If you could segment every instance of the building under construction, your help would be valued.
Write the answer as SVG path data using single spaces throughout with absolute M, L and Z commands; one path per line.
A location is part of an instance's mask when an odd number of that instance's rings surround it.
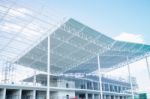
M 41 14 L 37 17 L 34 16 L 38 14 L 36 12 L 30 13 L 26 11 L 26 13 L 16 9 L 17 7 L 11 6 L 15 4 L 6 0 L 2 0 L 0 4 L 0 38 L 1 72 L 0 95 L 0 99 L 133 99 L 139 94 L 135 91 L 138 87 L 136 80 L 136 78 L 131 75 L 130 68 L 130 63 L 132 63 L 145 58 L 147 63 L 148 71 L 149 69 L 147 58 L 150 54 L 150 45 L 134 43 L 127 42 L 115 40 L 101 33 L 78 21 L 71 18 L 64 19 L 60 22 L 54 25 L 49 19 L 50 18 Z M 123 67 L 123 66 L 127 66 L 128 75 L 128 79 L 118 78 L 113 77 L 104 75 L 104 73 Z M 16 67 L 20 68 L 24 71 L 27 76 L 26 77 L 19 72 L 17 76 L 15 76 Z

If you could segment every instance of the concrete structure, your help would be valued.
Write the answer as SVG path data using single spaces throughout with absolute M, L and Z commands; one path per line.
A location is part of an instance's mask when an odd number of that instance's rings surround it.
M 76 78 L 71 76 L 57 76 L 51 75 L 50 89 L 50 95 L 51 99 L 75 99 L 75 97 L 78 99 L 99 99 L 100 95 L 100 88 L 99 81 L 97 76 L 89 76 Z M 47 85 L 46 78 L 47 80 L 46 75 L 42 74 L 38 74 L 40 75 L 36 75 L 37 80 L 35 85 L 30 85 L 24 84 L 20 85 L 12 84 L 13 85 L 7 84 L 1 84 L 0 87 L 0 95 L 1 99 L 42 99 L 46 99 L 46 87 Z M 130 96 L 131 98 L 130 85 L 130 84 L 131 83 L 120 80 L 110 78 L 106 77 L 102 77 L 102 85 L 103 95 L 103 99 L 128 99 Z M 26 82 L 30 83 L 34 81 L 34 77 L 31 77 L 24 80 L 24 82 Z M 137 86 L 135 82 L 134 87 L 135 89 Z

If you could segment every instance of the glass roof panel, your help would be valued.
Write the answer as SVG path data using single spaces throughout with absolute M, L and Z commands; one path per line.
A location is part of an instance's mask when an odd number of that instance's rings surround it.
M 53 68 L 52 72 L 54 73 L 58 72 L 60 73 L 73 72 L 91 72 L 97 69 L 97 59 L 92 60 L 93 58 L 97 56 L 97 54 L 100 54 L 101 60 L 101 65 L 103 69 L 114 68 L 114 66 L 117 66 L 126 62 L 127 60 L 127 56 L 129 57 L 130 61 L 141 56 L 147 54 L 143 51 L 149 52 L 149 46 L 146 46 L 142 44 L 131 43 L 119 41 L 114 40 L 104 35 L 99 33 L 100 34 L 95 33 L 93 30 L 89 30 L 94 33 L 96 34 L 89 33 L 85 34 L 86 36 L 80 35 L 76 35 L 74 31 L 69 31 L 72 33 L 70 33 L 61 27 L 55 30 L 51 35 L 51 53 L 50 57 L 51 61 L 51 68 Z M 40 58 L 35 58 L 37 53 L 40 57 L 42 53 L 44 53 L 41 49 L 41 51 L 34 50 L 38 47 L 47 50 L 47 37 L 30 51 L 25 55 L 21 57 L 21 60 L 18 60 L 19 62 L 25 58 L 28 54 L 30 59 L 34 61 L 32 64 L 28 63 L 25 63 L 25 65 L 29 64 L 33 68 L 37 68 L 42 70 L 46 70 L 47 62 L 47 54 Z M 115 44 L 113 46 L 109 48 L 105 48 L 105 46 L 107 46 L 113 43 Z M 88 36 L 93 39 L 87 39 L 87 36 Z M 139 48 L 138 51 L 135 51 L 136 48 Z M 69 23 L 70 19 L 65 23 Z M 76 27 L 74 22 L 74 27 L 71 27 L 72 28 Z M 83 34 L 85 30 L 85 29 L 82 30 Z M 99 40 L 99 42 L 94 42 L 92 41 L 96 41 Z M 100 35 L 97 39 L 96 35 L 97 36 Z M 42 62 L 41 59 L 45 59 Z M 80 28 L 80 27 L 81 26 L 77 27 Z M 79 31 L 81 31 L 80 30 L 76 30 Z M 43 66 L 43 68 L 40 67 Z M 72 21 L 75 22 L 77 21 Z
M 0 36 L 0 42 L 3 42 L 1 43 L 0 44 L 1 45 L 0 48 L 2 51 L 3 47 L 9 43 L 10 39 L 6 38 L 2 36 Z
M 9 55 L 5 54 L 5 56 L 11 57 L 13 58 L 9 60 L 13 60 L 17 58 L 16 57 L 20 56 L 20 54 L 25 52 L 33 46 L 37 42 L 44 37 L 45 37 L 45 34 L 52 29 L 52 25 L 53 27 L 59 24 L 57 23 L 62 19 L 57 19 L 54 17 L 56 21 L 52 20 L 54 16 L 50 16 L 48 22 L 47 21 L 49 14 L 50 13 L 44 13 L 44 17 L 41 10 L 42 8 L 42 4 L 39 6 L 35 7 L 35 9 L 31 9 L 34 8 L 31 4 L 27 5 L 24 4 L 30 3 L 29 2 L 22 0 L 16 2 L 16 0 L 0 0 L 0 42 L 0 52 L 1 56 L 2 54 L 4 55 L 3 51 L 5 51 L 9 52 Z M 44 1 L 38 0 L 35 1 L 38 2 L 42 2 Z M 53 23 L 47 23 L 51 20 Z M 12 49 L 14 51 L 9 51 Z M 16 54 L 16 56 L 12 55 L 15 54 Z M 8 56 L 11 55 L 13 56 Z M 47 20 L 46 18 L 47 16 Z
M 85 27 L 84 25 L 78 22 L 73 19 L 69 19 L 69 21 L 64 24 L 69 25 L 67 26 L 71 27 L 78 31 Z
M 69 40 L 70 43 L 76 46 L 77 46 L 81 47 L 86 45 L 87 43 L 87 41 L 75 36 L 73 38 Z
M 138 44 L 118 41 L 114 40 L 87 26 L 73 19 L 68 19 L 65 23 L 59 20 L 62 20 L 57 18 L 57 15 L 51 15 L 46 8 L 47 7 L 43 8 L 44 1 L 38 0 L 36 1 L 42 4 L 38 6 L 36 5 L 34 6 L 25 0 L 19 0 L 18 2 L 5 0 L 0 0 L 0 55 L 5 55 L 3 56 L 11 57 L 12 60 L 16 59 L 16 61 L 20 64 L 41 70 L 46 70 L 47 60 L 47 39 L 46 37 L 48 32 L 52 33 L 51 38 L 51 58 L 52 68 L 54 68 L 54 72 L 65 72 L 68 70 L 72 70 L 73 68 L 77 71 L 87 71 L 91 70 L 90 65 L 84 66 L 83 70 L 80 66 L 82 64 L 88 62 L 92 59 L 99 53 L 102 58 L 102 68 L 109 68 L 126 61 L 126 56 L 129 56 L 130 60 L 145 54 L 150 51 L 150 46 L 148 45 Z M 110 44 L 114 44 L 113 46 L 108 48 L 107 46 L 112 45 Z M 91 68 L 96 68 L 95 65 Z M 63 16 L 58 16 L 59 18 Z M 51 31 L 54 30 L 56 31 Z

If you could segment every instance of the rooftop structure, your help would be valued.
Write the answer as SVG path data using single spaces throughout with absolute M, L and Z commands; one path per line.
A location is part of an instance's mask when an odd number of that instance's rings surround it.
M 0 25 L 0 42 L 4 42 L 0 44 L 0 52 L 1 58 L 5 58 L 9 62 L 8 67 L 13 64 L 14 66 L 19 65 L 31 68 L 36 71 L 37 70 L 45 73 L 44 75 L 38 74 L 33 75 L 21 81 L 33 82 L 33 85 L 29 89 L 28 85 L 23 86 L 19 86 L 15 89 L 16 86 L 13 81 L 11 85 L 5 85 L 5 84 L 0 87 L 0 93 L 2 93 L 3 99 L 5 99 L 5 95 L 13 94 L 14 90 L 19 94 L 19 99 L 22 97 L 20 93 L 25 94 L 29 92 L 32 88 L 36 88 L 32 92 L 33 94 L 32 99 L 35 99 L 37 90 L 44 91 L 44 96 L 48 99 L 54 97 L 57 99 L 61 99 L 56 96 L 63 96 L 68 99 L 69 97 L 68 95 L 74 96 L 78 96 L 78 98 L 84 98 L 88 99 L 86 95 L 90 94 L 88 97 L 100 99 L 108 99 L 107 95 L 112 99 L 114 99 L 114 95 L 112 98 L 111 95 L 113 94 L 117 95 L 117 98 L 122 99 L 122 97 L 126 98 L 130 98 L 134 99 L 134 95 L 137 93 L 133 90 L 138 86 L 133 81 L 131 73 L 129 64 L 137 61 L 141 59 L 146 58 L 147 65 L 149 73 L 149 66 L 147 58 L 150 54 L 150 45 L 135 43 L 133 43 L 115 40 L 95 30 L 88 26 L 81 23 L 76 20 L 71 18 L 67 19 L 63 19 L 60 23 L 58 20 L 53 21 L 48 19 L 51 18 L 44 14 L 40 14 L 31 10 L 24 8 L 20 9 L 18 5 L 14 6 L 14 1 L 11 2 L 6 0 L 2 0 L 0 4 L 0 16 L 1 20 Z M 114 79 L 108 79 L 102 76 L 102 72 L 106 72 L 122 67 L 126 65 L 128 66 L 129 80 L 128 82 L 122 81 L 117 81 Z M 65 82 L 71 83 L 75 89 L 63 89 L 58 86 L 50 86 L 53 84 L 57 84 L 58 77 L 63 79 L 62 87 Z M 82 90 L 75 87 L 75 85 L 79 83 L 85 81 L 82 87 L 86 86 L 94 86 L 94 82 L 96 82 L 97 90 L 93 89 L 88 89 L 86 87 Z M 91 74 L 97 72 L 96 76 L 71 77 L 59 76 L 56 75 L 60 75 L 73 74 L 73 75 L 80 74 L 84 75 Z M 117 91 L 115 93 L 111 92 L 111 90 L 106 91 L 104 87 L 104 82 L 112 83 L 115 87 L 111 88 Z M 123 86 L 125 93 L 126 94 L 118 92 L 120 86 Z M 79 95 L 85 90 L 86 94 Z M 56 79 L 56 82 L 53 83 L 52 79 Z M 10 69 L 6 69 L 6 75 L 9 70 Z M 29 91 L 25 93 L 23 90 Z M 36 84 L 41 85 L 43 86 L 37 86 Z M 44 78 L 46 80 L 40 80 Z M 64 95 L 60 94 L 64 92 Z M 64 86 L 69 86 L 68 84 Z M 8 88 L 8 93 L 6 92 Z M 124 94 L 120 97 L 118 96 Z M 96 94 L 96 96 L 93 95 Z

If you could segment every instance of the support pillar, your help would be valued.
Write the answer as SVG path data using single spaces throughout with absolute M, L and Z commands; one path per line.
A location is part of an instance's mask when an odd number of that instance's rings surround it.
M 91 82 L 92 90 L 94 90 L 94 85 L 92 80 Z
M 85 89 L 87 89 L 87 81 L 85 80 L 84 79 Z
M 85 93 L 85 99 L 88 99 L 88 93 Z
M 111 95 L 109 95 L 109 99 L 111 99 Z
M 3 91 L 3 98 L 1 99 L 6 99 L 6 88 L 4 88 Z
M 36 86 L 36 71 L 34 71 L 34 76 L 33 81 L 33 85 Z
M 95 99 L 94 94 L 92 94 L 92 99 Z
M 47 42 L 48 46 L 47 44 L 48 48 L 47 51 L 48 49 L 47 54 L 47 98 L 45 99 L 50 99 L 50 35 L 48 35 L 48 44 Z
M 99 93 L 98 95 L 98 99 L 101 99 L 99 98 L 101 97 Z
M 104 99 L 103 98 L 102 85 L 102 81 L 101 77 L 102 79 L 101 75 L 101 71 L 100 58 L 99 54 L 98 53 L 97 58 L 98 65 L 99 77 L 100 89 L 100 99 Z
M 36 90 L 33 90 L 33 99 L 36 99 Z
M 150 80 L 150 68 L 149 63 L 147 57 L 146 58 L 146 62 L 148 73 L 148 74 Z
M 128 69 L 129 79 L 131 90 L 132 95 L 132 99 L 134 99 L 134 98 L 133 85 L 131 75 L 130 66 L 128 60 L 129 62 L 128 58 L 127 56 L 127 63 Z
M 19 99 L 22 99 L 22 89 L 20 89 L 19 92 Z

